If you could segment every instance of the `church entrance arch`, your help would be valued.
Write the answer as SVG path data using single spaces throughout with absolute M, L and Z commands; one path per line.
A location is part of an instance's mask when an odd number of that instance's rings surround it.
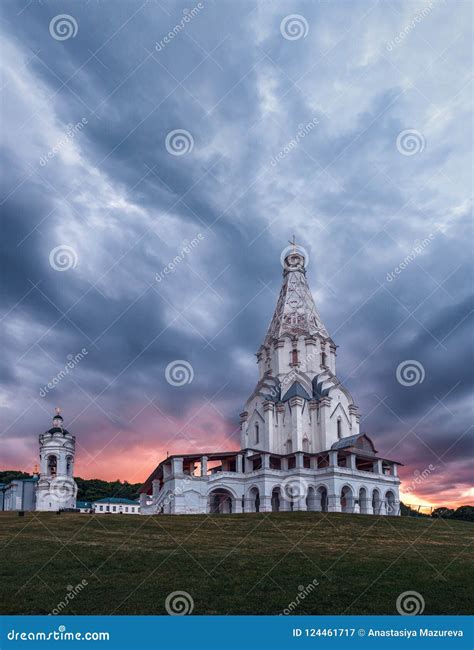
M 254 487 L 250 489 L 249 495 L 249 499 L 250 511 L 253 512 L 260 512 L 260 496 L 258 488 Z
M 316 511 L 318 510 L 317 503 L 317 498 L 315 490 L 313 487 L 309 487 L 306 499 L 306 504 L 308 512 L 309 511 Z
M 353 491 L 351 487 L 346 485 L 342 488 L 341 493 L 340 502 L 341 508 L 341 512 L 349 513 L 353 512 Z
M 365 487 L 361 487 L 359 491 L 359 501 L 360 513 L 364 514 L 368 514 L 369 511 L 368 506 L 368 498 L 367 491 Z
M 279 512 L 281 509 L 281 493 L 280 488 L 277 487 L 272 490 L 271 503 L 272 508 L 272 512 Z
M 325 486 L 320 486 L 317 491 L 318 498 L 319 504 L 319 510 L 322 512 L 327 512 L 328 510 L 328 495 L 327 490 Z
M 392 516 L 398 515 L 397 514 L 395 504 L 395 496 L 393 492 L 392 491 L 388 491 L 385 496 L 385 503 L 386 511 L 387 515 Z
M 381 508 L 380 494 L 378 490 L 374 488 L 372 496 L 372 502 L 373 514 L 377 515 L 380 514 Z
M 217 488 L 209 493 L 209 512 L 212 514 L 230 514 L 234 511 L 233 496 L 227 489 Z

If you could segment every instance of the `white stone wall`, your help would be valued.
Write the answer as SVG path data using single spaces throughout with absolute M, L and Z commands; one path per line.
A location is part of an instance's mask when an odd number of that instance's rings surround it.
M 272 493 L 275 488 L 281 490 L 280 511 L 297 510 L 304 511 L 308 510 L 321 511 L 322 507 L 320 496 L 321 490 L 325 489 L 327 496 L 327 511 L 388 515 L 399 515 L 399 478 L 392 476 L 388 476 L 341 467 L 330 467 L 325 469 L 315 470 L 301 468 L 288 471 L 280 470 L 260 470 L 248 473 L 218 472 L 213 475 L 202 477 L 177 476 L 166 481 L 150 505 L 142 505 L 141 514 L 200 514 L 209 513 L 211 508 L 210 497 L 217 490 L 226 490 L 231 496 L 233 513 L 242 513 L 242 498 L 245 512 L 255 511 L 255 491 L 258 490 L 260 501 L 259 512 L 272 512 Z M 345 508 L 341 501 L 341 495 L 343 488 L 348 488 Z M 379 497 L 375 513 L 372 505 L 374 490 Z M 288 496 L 296 486 L 297 496 L 292 501 Z

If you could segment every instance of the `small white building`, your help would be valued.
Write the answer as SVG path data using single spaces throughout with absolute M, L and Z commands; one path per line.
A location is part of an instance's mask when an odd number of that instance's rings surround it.
M 336 376 L 336 345 L 329 335 L 318 313 L 306 279 L 306 258 L 294 244 L 283 257 L 283 282 L 275 311 L 263 343 L 257 353 L 259 379 L 241 414 L 241 449 L 235 451 L 181 454 L 171 456 L 161 461 L 141 488 L 141 514 L 180 514 L 262 512 L 292 510 L 305 510 L 390 515 L 399 515 L 399 483 L 397 461 L 380 457 L 371 439 L 359 429 L 360 414 L 352 396 Z
M 76 510 L 79 510 L 79 512 L 84 513 L 89 513 L 93 512 L 93 502 L 87 501 L 76 501 Z
M 111 513 L 114 514 L 140 514 L 140 502 L 124 498 L 114 497 L 107 497 L 93 502 L 92 505 L 94 513 L 99 514 Z
M 34 474 L 33 477 L 14 479 L 7 484 L 0 484 L 0 510 L 4 510 L 9 511 L 13 510 L 34 511 L 36 508 L 36 490 L 38 479 L 38 475 Z

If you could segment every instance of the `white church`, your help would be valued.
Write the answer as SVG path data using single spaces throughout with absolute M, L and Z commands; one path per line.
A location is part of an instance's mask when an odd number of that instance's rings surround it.
M 336 348 L 317 311 L 306 277 L 306 257 L 294 242 L 283 257 L 283 282 L 274 314 L 262 345 L 257 353 L 259 379 L 241 414 L 241 450 L 231 451 L 172 455 L 161 461 L 141 488 L 141 515 L 299 511 L 342 512 L 396 516 L 400 514 L 398 462 L 380 457 L 371 439 L 359 429 L 360 415 L 351 395 L 336 376 Z
M 75 452 L 75 438 L 63 425 L 63 419 L 60 413 L 61 409 L 57 408 L 53 420 L 51 428 L 39 436 L 40 469 L 34 471 L 32 478 L 18 479 L 12 480 L 8 485 L 0 486 L 0 510 L 37 511 L 56 511 L 76 508 L 77 485 L 74 480 L 73 475 Z

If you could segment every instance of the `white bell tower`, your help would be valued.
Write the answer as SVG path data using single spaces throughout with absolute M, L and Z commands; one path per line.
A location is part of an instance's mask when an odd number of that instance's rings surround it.
M 36 511 L 56 511 L 68 508 L 75 508 L 76 504 L 77 486 L 73 477 L 75 450 L 75 437 L 68 432 L 63 426 L 63 421 L 60 408 L 56 408 L 56 412 L 53 421 L 53 427 L 39 436 L 40 466 L 40 476 L 37 487 L 36 498 Z

